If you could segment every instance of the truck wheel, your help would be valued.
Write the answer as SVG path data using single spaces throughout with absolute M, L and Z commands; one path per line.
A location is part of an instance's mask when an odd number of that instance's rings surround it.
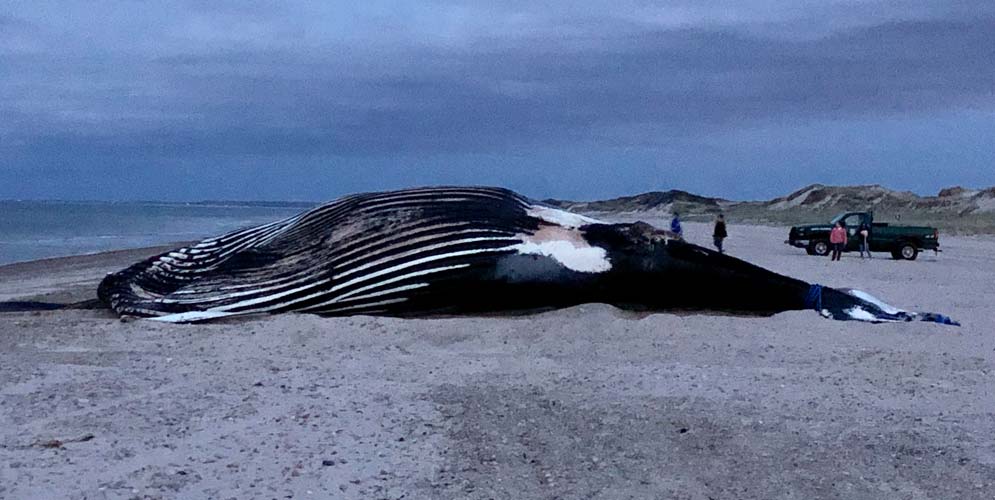
M 808 245 L 807 251 L 812 255 L 825 256 L 829 254 L 829 246 L 828 242 L 824 241 L 813 241 Z
M 916 259 L 918 254 L 918 248 L 912 243 L 905 242 L 901 244 L 899 248 L 898 253 L 902 259 L 909 260 L 911 261 Z

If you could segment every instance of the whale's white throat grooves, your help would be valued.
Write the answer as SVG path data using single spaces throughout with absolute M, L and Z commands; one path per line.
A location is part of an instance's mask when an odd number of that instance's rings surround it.
M 178 249 L 118 273 L 123 285 L 109 288 L 107 300 L 119 314 L 182 322 L 254 313 L 296 311 L 327 314 L 378 313 L 429 292 L 436 286 L 452 286 L 463 274 L 478 271 L 506 255 L 543 256 L 573 272 L 596 273 L 612 269 L 606 250 L 586 242 L 580 228 L 597 220 L 535 203 L 512 192 L 495 188 L 456 187 L 418 189 L 348 196 L 287 219 L 206 239 L 190 247 Z

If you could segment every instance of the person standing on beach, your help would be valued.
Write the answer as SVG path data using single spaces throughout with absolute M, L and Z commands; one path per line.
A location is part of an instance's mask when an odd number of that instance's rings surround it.
M 863 259 L 866 251 L 867 258 L 872 258 L 871 254 L 869 250 L 869 245 L 868 241 L 869 237 L 869 232 L 870 228 L 866 221 L 863 221 L 859 227 L 858 232 L 860 239 L 860 255 Z
M 727 237 L 726 224 L 724 219 L 724 215 L 719 213 L 715 222 L 713 233 L 713 241 L 715 246 L 720 253 L 724 253 L 723 248 L 723 240 Z
M 679 217 L 679 213 L 674 212 L 673 217 L 671 221 L 670 228 L 671 232 L 675 233 L 679 237 L 683 240 L 683 235 L 682 228 Z
M 842 221 L 838 221 L 830 233 L 830 242 L 832 246 L 832 250 L 831 261 L 839 261 L 843 250 L 847 241 L 846 231 L 843 225 Z

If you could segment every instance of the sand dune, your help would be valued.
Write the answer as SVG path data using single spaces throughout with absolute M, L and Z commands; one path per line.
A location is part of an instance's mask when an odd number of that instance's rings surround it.
M 641 317 L 596 304 L 525 317 L 412 320 L 366 317 L 330 319 L 301 315 L 262 317 L 224 324 L 178 325 L 118 320 L 105 310 L 83 310 L 0 314 L 0 494 L 0 498 L 608 498 L 846 498 L 991 498 L 995 487 L 995 341 L 995 237 L 942 237 L 943 254 L 924 253 L 918 261 L 862 260 L 852 253 L 836 264 L 783 245 L 786 229 L 733 225 L 727 245 L 732 254 L 783 273 L 827 285 L 858 287 L 901 307 L 945 313 L 963 322 L 961 329 L 926 323 L 876 325 L 824 320 L 813 312 L 783 313 L 770 318 L 658 314 Z M 132 251 L 0 267 L 0 300 L 27 298 L 68 302 L 89 298 L 102 274 L 126 265 L 149 251 Z M 709 226 L 690 223 L 685 226 L 692 242 L 710 242 Z

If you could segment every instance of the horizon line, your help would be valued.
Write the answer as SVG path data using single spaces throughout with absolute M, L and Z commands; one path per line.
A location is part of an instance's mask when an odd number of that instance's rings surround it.
M 151 204 L 183 205 L 236 204 L 242 205 L 253 204 L 294 204 L 301 205 L 308 204 L 315 205 L 332 200 L 285 200 L 215 199 L 189 200 L 185 201 L 177 200 L 133 199 L 70 199 L 48 198 L 0 198 L 0 203 L 15 202 L 64 203 L 96 203 Z M 583 200 L 549 197 L 536 197 L 538 201 L 547 200 L 578 202 L 598 202 L 653 193 L 680 192 L 702 197 L 730 201 L 746 202 L 761 201 L 770 201 L 805 189 L 819 186 L 834 188 L 879 187 L 894 192 L 908 192 L 920 197 L 937 197 L 942 190 L 959 188 L 974 191 L 983 191 L 991 189 L 995 189 L 995 185 L 984 187 L 967 187 L 959 185 L 955 185 L 942 188 L 934 194 L 921 194 L 911 190 L 896 189 L 880 184 L 850 184 L 846 185 L 815 183 L 811 183 L 783 194 L 766 199 L 748 199 L 738 200 L 715 196 L 704 195 L 683 189 L 651 190 L 628 194 L 623 194 L 607 198 Z M 361 192 L 376 192 L 374 191 L 356 191 Z M 348 195 L 344 194 L 339 197 Z

